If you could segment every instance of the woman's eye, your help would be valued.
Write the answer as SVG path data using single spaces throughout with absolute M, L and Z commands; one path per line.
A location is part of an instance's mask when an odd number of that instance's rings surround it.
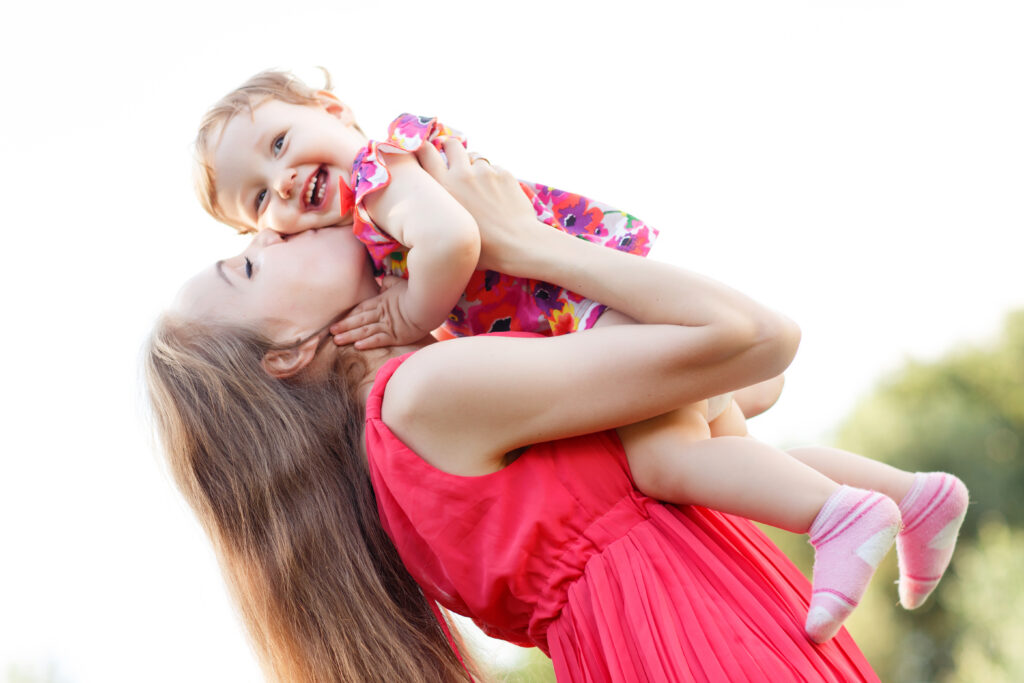
M 244 257 L 244 269 L 245 275 L 247 279 L 251 279 L 253 270 L 253 265 L 251 261 L 248 257 Z
M 262 189 L 264 190 L 259 191 L 255 198 L 255 208 L 258 213 L 265 199 L 267 193 L 266 189 Z
M 275 138 L 272 144 L 272 149 L 275 156 L 279 153 L 283 147 L 284 137 L 284 133 Z

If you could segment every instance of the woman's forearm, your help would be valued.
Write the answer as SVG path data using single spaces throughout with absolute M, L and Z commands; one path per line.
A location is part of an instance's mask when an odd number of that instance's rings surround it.
M 770 343 L 778 346 L 780 353 L 792 357 L 799 340 L 799 330 L 791 320 L 733 289 L 704 276 L 667 264 L 618 251 L 582 240 L 540 224 L 528 243 L 522 240 L 502 245 L 502 265 L 510 274 L 547 281 L 583 295 L 630 316 L 639 322 L 669 324 L 691 327 L 713 327 L 720 336 L 724 356 L 756 344 Z

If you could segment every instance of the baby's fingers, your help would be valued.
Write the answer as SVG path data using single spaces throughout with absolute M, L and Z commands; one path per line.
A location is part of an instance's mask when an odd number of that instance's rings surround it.
M 370 335 L 364 338 L 354 342 L 355 349 L 364 350 L 387 347 L 394 345 L 394 340 L 390 335 L 382 331 Z
M 331 331 L 334 336 L 333 339 L 336 345 L 341 346 L 351 344 L 355 344 L 356 348 L 362 349 L 367 348 L 374 348 L 377 346 L 366 346 L 365 344 L 367 339 L 375 339 L 384 335 L 382 327 L 379 323 L 371 323 L 360 325 L 338 332 L 334 332 L 333 326 Z
M 379 318 L 376 314 L 376 308 L 371 308 L 365 305 L 370 302 L 364 302 L 350 311 L 345 317 L 332 324 L 329 328 L 331 334 L 339 334 L 370 324 Z
M 329 331 L 334 337 L 334 342 L 340 346 L 356 342 L 379 333 L 383 327 L 380 322 L 379 312 L 374 309 L 361 312 L 354 312 L 330 326 Z

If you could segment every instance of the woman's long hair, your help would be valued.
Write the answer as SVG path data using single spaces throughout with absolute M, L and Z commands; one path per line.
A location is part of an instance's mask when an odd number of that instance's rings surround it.
M 392 681 L 433 683 L 468 679 L 420 588 L 406 570 L 381 526 L 362 448 L 364 409 L 355 395 L 353 377 L 365 375 L 365 367 L 341 366 L 347 356 L 338 352 L 334 370 L 312 380 L 288 382 L 271 378 L 260 362 L 270 343 L 256 335 L 234 328 L 165 316 L 157 323 L 146 352 L 147 386 L 157 429 L 173 477 L 209 535 L 267 675 L 287 682 Z

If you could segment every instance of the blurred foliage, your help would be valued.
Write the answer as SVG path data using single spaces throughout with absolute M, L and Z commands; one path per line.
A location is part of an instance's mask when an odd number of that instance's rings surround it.
M 977 544 L 961 549 L 958 559 L 958 578 L 947 593 L 950 608 L 967 626 L 956 643 L 954 655 L 955 668 L 948 680 L 960 683 L 979 681 L 1020 681 L 1024 675 L 1024 592 L 1022 588 L 1021 570 L 1024 566 L 1024 530 L 1013 528 L 999 521 L 988 521 L 980 527 Z
M 1014 527 L 1024 526 L 1024 499 L 1019 495 L 1024 488 L 1024 310 L 1010 315 L 997 342 L 986 348 L 963 348 L 934 363 L 912 362 L 889 379 L 856 408 L 852 416 L 840 429 L 838 441 L 840 446 L 909 470 L 948 470 L 963 478 L 971 492 L 972 506 L 962 533 L 971 541 L 976 538 L 980 521 L 996 514 Z
M 1024 657 L 1018 647 L 1024 640 L 1021 618 L 1024 596 L 1020 569 L 1024 567 L 1024 428 L 1024 310 L 1008 316 L 999 338 L 986 346 L 961 348 L 934 362 L 911 362 L 888 378 L 857 407 L 839 431 L 838 446 L 913 471 L 945 470 L 959 475 L 970 489 L 971 504 L 948 575 L 926 604 L 911 613 L 898 607 L 894 582 L 898 576 L 893 552 L 877 573 L 868 594 L 869 602 L 860 606 L 848 625 L 883 681 L 1024 681 Z
M 551 660 L 538 649 L 534 648 L 523 649 L 522 656 L 513 669 L 506 669 L 494 668 L 489 671 L 488 680 L 503 683 L 555 683 L 555 678 Z
M 66 680 L 59 672 L 58 667 L 55 661 L 44 661 L 32 665 L 18 664 L 9 664 L 5 672 L 4 683 L 61 683 Z

